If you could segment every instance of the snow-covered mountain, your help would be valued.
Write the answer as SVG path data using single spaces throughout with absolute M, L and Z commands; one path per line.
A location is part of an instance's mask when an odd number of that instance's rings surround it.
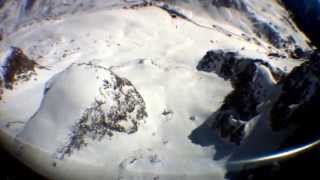
M 290 18 L 288 11 L 277 0 L 172 0 L 168 1 L 114 0 L 107 1 L 89 0 L 20 0 L 1 0 L 0 5 L 0 138 L 11 152 L 35 170 L 51 178 L 68 179 L 224 179 L 228 158 L 245 152 L 255 153 L 278 148 L 291 130 L 291 114 L 294 110 L 309 106 L 288 100 L 288 91 L 307 101 L 309 96 L 317 96 L 318 79 L 313 71 L 309 73 L 309 66 L 316 67 L 317 63 L 303 63 L 303 74 L 297 66 L 310 59 L 317 59 L 308 39 Z M 305 86 L 295 86 L 296 81 L 307 82 Z M 286 120 L 280 120 L 284 112 L 289 112 Z M 299 94 L 301 89 L 308 94 Z

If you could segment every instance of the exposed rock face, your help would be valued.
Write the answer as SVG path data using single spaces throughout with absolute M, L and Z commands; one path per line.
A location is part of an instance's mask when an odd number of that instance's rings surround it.
M 247 134 L 245 127 L 249 121 L 259 114 L 259 110 L 258 106 L 263 104 L 269 100 L 272 97 L 276 90 L 276 83 L 285 77 L 285 73 L 281 70 L 273 67 L 268 63 L 260 59 L 253 59 L 240 57 L 236 52 L 225 52 L 221 50 L 209 51 L 198 64 L 197 69 L 201 71 L 213 72 L 226 80 L 230 80 L 234 89 L 225 99 L 223 104 L 217 112 L 216 112 L 209 118 L 210 126 L 224 138 L 239 145 L 243 139 Z
M 144 118 L 147 117 L 145 103 L 142 97 L 128 79 L 121 78 L 109 70 L 89 63 L 90 64 L 81 64 L 71 68 L 91 68 L 97 72 L 97 76 L 102 75 L 99 71 L 103 71 L 104 76 L 101 77 L 101 86 L 99 89 L 99 94 L 94 98 L 94 102 L 87 108 L 83 112 L 81 117 L 72 128 L 72 132 L 68 143 L 63 148 L 59 150 L 59 155 L 61 159 L 66 155 L 70 155 L 74 150 L 79 149 L 87 144 L 88 139 L 95 140 L 100 140 L 106 136 L 112 137 L 116 133 L 124 133 L 128 134 L 135 133 L 138 129 L 139 125 L 144 122 Z M 82 67 L 76 67 L 78 66 L 84 66 Z
M 0 70 L 0 98 L 1 100 L 1 95 L 3 92 L 3 88 L 9 89 L 13 89 L 14 86 L 17 82 L 22 81 L 29 81 L 32 76 L 36 75 L 35 68 L 38 66 L 37 63 L 32 60 L 31 60 L 25 55 L 21 49 L 14 47 L 12 47 L 9 52 L 6 58 L 4 63 L 1 65 Z
M 281 37 L 280 33 L 276 31 L 275 27 L 267 23 L 252 17 L 251 20 L 253 22 L 254 26 L 254 31 L 257 36 L 260 37 L 264 38 L 273 45 L 277 48 L 284 48 L 288 45 L 285 44 L 287 43 L 285 39 Z
M 241 77 L 237 77 L 240 73 L 244 72 L 244 68 L 248 66 L 248 65 L 259 64 L 264 66 L 269 69 L 273 76 L 277 81 L 284 78 L 287 75 L 281 69 L 273 67 L 267 62 L 263 60 L 259 59 L 254 59 L 241 57 L 237 52 L 231 52 L 220 50 L 211 50 L 213 51 L 208 51 L 204 57 L 202 59 L 197 66 L 197 69 L 202 71 L 209 72 L 214 72 L 226 80 L 232 80 L 233 78 L 237 78 L 239 79 Z
M 224 52 L 219 50 L 217 51 L 209 51 L 200 62 L 197 67 L 198 70 L 215 73 L 226 80 L 230 80 L 234 89 L 234 91 L 227 96 L 219 110 L 212 114 L 208 121 L 210 126 L 224 138 L 239 145 L 247 134 L 246 129 L 247 124 L 263 111 L 260 106 L 269 101 L 273 101 L 270 115 L 271 127 L 276 131 L 284 129 L 292 126 L 297 127 L 296 134 L 299 132 L 299 137 L 289 138 L 286 144 L 312 137 L 315 133 L 319 132 L 320 127 L 320 123 L 314 120 L 317 115 L 317 110 L 320 105 L 320 55 L 317 53 L 312 54 L 309 61 L 296 68 L 287 76 L 282 70 L 273 67 L 265 61 L 258 59 L 241 58 L 236 52 Z M 278 100 L 273 98 L 279 96 Z M 305 131 L 309 132 L 303 133 Z
M 274 106 L 271 113 L 271 124 L 273 129 L 278 130 L 285 128 L 291 125 L 305 126 L 306 125 L 312 127 L 312 124 L 318 124 L 314 118 L 318 117 L 317 116 L 317 111 L 320 106 L 320 55 L 314 54 L 309 61 L 294 69 L 282 83 L 282 91 L 280 97 Z
M 247 10 L 246 15 L 253 25 L 253 30 L 256 35 L 260 38 L 262 38 L 266 40 L 275 47 L 279 49 L 288 49 L 288 51 L 294 51 L 295 49 L 296 44 L 295 40 L 290 37 L 284 37 L 280 31 L 279 31 L 277 26 L 271 23 L 261 19 L 256 16 L 254 12 L 248 11 Z

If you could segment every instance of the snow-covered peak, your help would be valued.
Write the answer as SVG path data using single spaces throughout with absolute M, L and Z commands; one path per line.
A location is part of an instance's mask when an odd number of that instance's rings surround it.
M 58 75 L 47 86 L 41 107 L 27 124 L 23 131 L 19 136 L 27 143 L 33 144 L 44 150 L 52 152 L 56 152 L 58 157 L 62 158 L 66 155 L 71 155 L 75 149 L 80 149 L 84 146 L 88 145 L 87 139 L 100 140 L 106 136 L 112 137 L 116 133 L 135 133 L 147 115 L 145 108 L 145 102 L 132 84 L 126 79 L 121 78 L 106 68 L 89 63 L 85 64 L 74 64 Z M 46 129 L 46 134 L 39 136 L 34 130 L 37 129 Z

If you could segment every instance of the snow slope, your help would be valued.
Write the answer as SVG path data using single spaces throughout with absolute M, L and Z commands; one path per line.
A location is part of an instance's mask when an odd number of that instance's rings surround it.
M 302 62 L 289 58 L 297 46 L 306 51 L 310 49 L 307 38 L 298 30 L 292 30 L 292 21 L 282 21 L 283 17 L 289 19 L 288 14 L 276 1 L 243 1 L 245 10 L 233 5 L 219 5 L 205 1 L 158 1 L 151 2 L 132 1 L 128 2 L 116 1 L 26 1 L 5 1 L 0 10 L 3 38 L 0 42 L 0 65 L 6 62 L 13 46 L 20 48 L 30 61 L 35 62 L 40 68 L 35 68 L 36 76 L 26 81 L 18 81 L 12 89 L 7 88 L 0 83 L 0 122 L 2 138 L 9 145 L 9 149 L 34 169 L 50 177 L 62 179 L 74 178 L 81 179 L 122 179 L 224 179 L 225 164 L 235 146 L 220 139 L 214 132 L 204 128 L 199 135 L 195 135 L 211 115 L 221 107 L 226 96 L 233 91 L 232 83 L 217 74 L 199 71 L 196 67 L 207 51 L 214 49 L 239 52 L 240 56 L 262 59 L 272 66 L 287 72 Z M 269 76 L 268 71 L 261 70 L 263 76 Z M 263 8 L 269 8 L 270 12 L 259 12 Z M 82 170 L 95 168 L 89 174 Z M 14 68 L 10 68 L 3 72 L 13 72 Z M 266 21 L 271 21 L 272 26 L 267 25 Z M 278 53 L 279 57 L 269 56 Z M 274 26 L 282 27 L 274 30 Z

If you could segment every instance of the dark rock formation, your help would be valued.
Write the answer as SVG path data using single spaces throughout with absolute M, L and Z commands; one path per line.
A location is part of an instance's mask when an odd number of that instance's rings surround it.
M 282 151 L 307 144 L 320 139 L 320 122 L 318 119 L 319 114 L 317 112 L 320 106 L 320 54 L 316 53 L 313 53 L 308 61 L 304 63 L 300 66 L 295 68 L 285 79 L 280 82 L 282 85 L 282 91 L 280 96 L 271 110 L 271 127 L 276 131 L 277 131 L 291 127 L 295 127 L 295 129 L 287 139 L 282 144 L 278 149 Z M 281 161 L 278 163 L 253 169 L 250 169 L 238 172 L 229 172 L 227 178 L 241 180 L 250 179 L 254 180 L 269 179 L 286 179 L 292 177 L 296 177 L 302 180 L 307 174 L 310 176 L 318 176 L 317 168 L 320 161 L 320 147 L 316 147 L 302 152 L 298 156 L 285 161 Z
M 209 51 L 198 64 L 197 69 L 201 71 L 213 72 L 226 80 L 230 80 L 234 89 L 225 99 L 223 104 L 217 112 L 216 112 L 209 118 L 210 126 L 224 138 L 239 145 L 246 135 L 245 128 L 246 124 L 252 119 L 259 114 L 258 106 L 269 100 L 273 95 L 275 91 L 276 82 L 284 78 L 286 74 L 282 70 L 273 67 L 268 63 L 260 59 L 253 59 L 240 57 L 240 55 L 234 52 L 223 52 L 223 50 Z
M 145 103 L 142 97 L 129 80 L 118 76 L 109 70 L 102 67 L 91 64 L 82 64 L 79 66 L 87 66 L 90 68 L 97 68 L 104 71 L 108 71 L 111 76 L 111 78 L 104 77 L 103 84 L 99 91 L 101 96 L 95 98 L 95 101 L 83 112 L 82 116 L 74 126 L 68 144 L 63 147 L 62 149 L 58 150 L 59 158 L 62 158 L 66 155 L 71 155 L 74 150 L 78 150 L 87 144 L 89 139 L 94 140 L 101 140 L 106 136 L 111 138 L 116 133 L 122 133 L 131 134 L 137 132 L 140 124 L 143 123 L 147 115 Z
M 35 74 L 35 67 L 38 65 L 34 61 L 29 59 L 23 52 L 20 48 L 12 47 L 10 53 L 6 59 L 6 61 L 2 67 L 3 71 L 3 74 L 2 74 L 5 87 L 9 89 L 12 89 L 15 81 L 21 80 L 23 81 L 27 81 L 29 80 L 31 76 Z
M 13 88 L 15 84 L 16 83 L 20 81 L 29 81 L 32 76 L 36 75 L 35 68 L 38 66 L 37 63 L 30 59 L 25 55 L 21 49 L 15 47 L 11 47 L 9 55 L 6 58 L 4 63 L 3 64 L 0 69 L 0 98 L 1 100 L 1 95 L 3 92 L 3 88 L 9 89 L 13 89 Z
M 258 37 L 266 39 L 267 41 L 277 48 L 284 48 L 288 45 L 285 44 L 287 43 L 286 41 L 274 27 L 270 24 L 266 22 L 261 21 L 254 17 L 252 17 L 250 18 L 253 23 L 255 33 Z
M 320 107 L 320 54 L 316 52 L 308 54 L 309 61 L 296 68 L 287 76 L 282 70 L 273 67 L 268 63 L 259 59 L 253 59 L 241 57 L 236 52 L 225 52 L 218 50 L 216 51 L 209 51 L 198 64 L 197 69 L 202 71 L 213 72 L 226 80 L 230 81 L 234 89 L 225 99 L 221 107 L 215 112 L 211 116 L 208 120 L 210 127 L 214 129 L 219 135 L 231 142 L 240 144 L 248 132 L 245 130 L 248 123 L 258 115 L 265 111 L 259 107 L 269 101 L 271 110 L 270 117 L 271 127 L 276 131 L 291 127 L 298 129 L 294 132 L 282 146 L 288 146 L 297 143 L 303 143 L 308 139 L 320 136 L 320 122 L 316 120 L 318 107 Z
M 271 125 L 274 130 L 279 130 L 287 127 L 291 125 L 304 126 L 308 126 L 313 127 L 313 125 L 317 125 L 318 128 L 320 123 L 314 119 L 318 116 L 317 111 L 320 106 L 320 55 L 314 54 L 309 61 L 296 68 L 281 82 L 282 86 L 282 91 L 280 97 L 274 106 L 271 112 Z

